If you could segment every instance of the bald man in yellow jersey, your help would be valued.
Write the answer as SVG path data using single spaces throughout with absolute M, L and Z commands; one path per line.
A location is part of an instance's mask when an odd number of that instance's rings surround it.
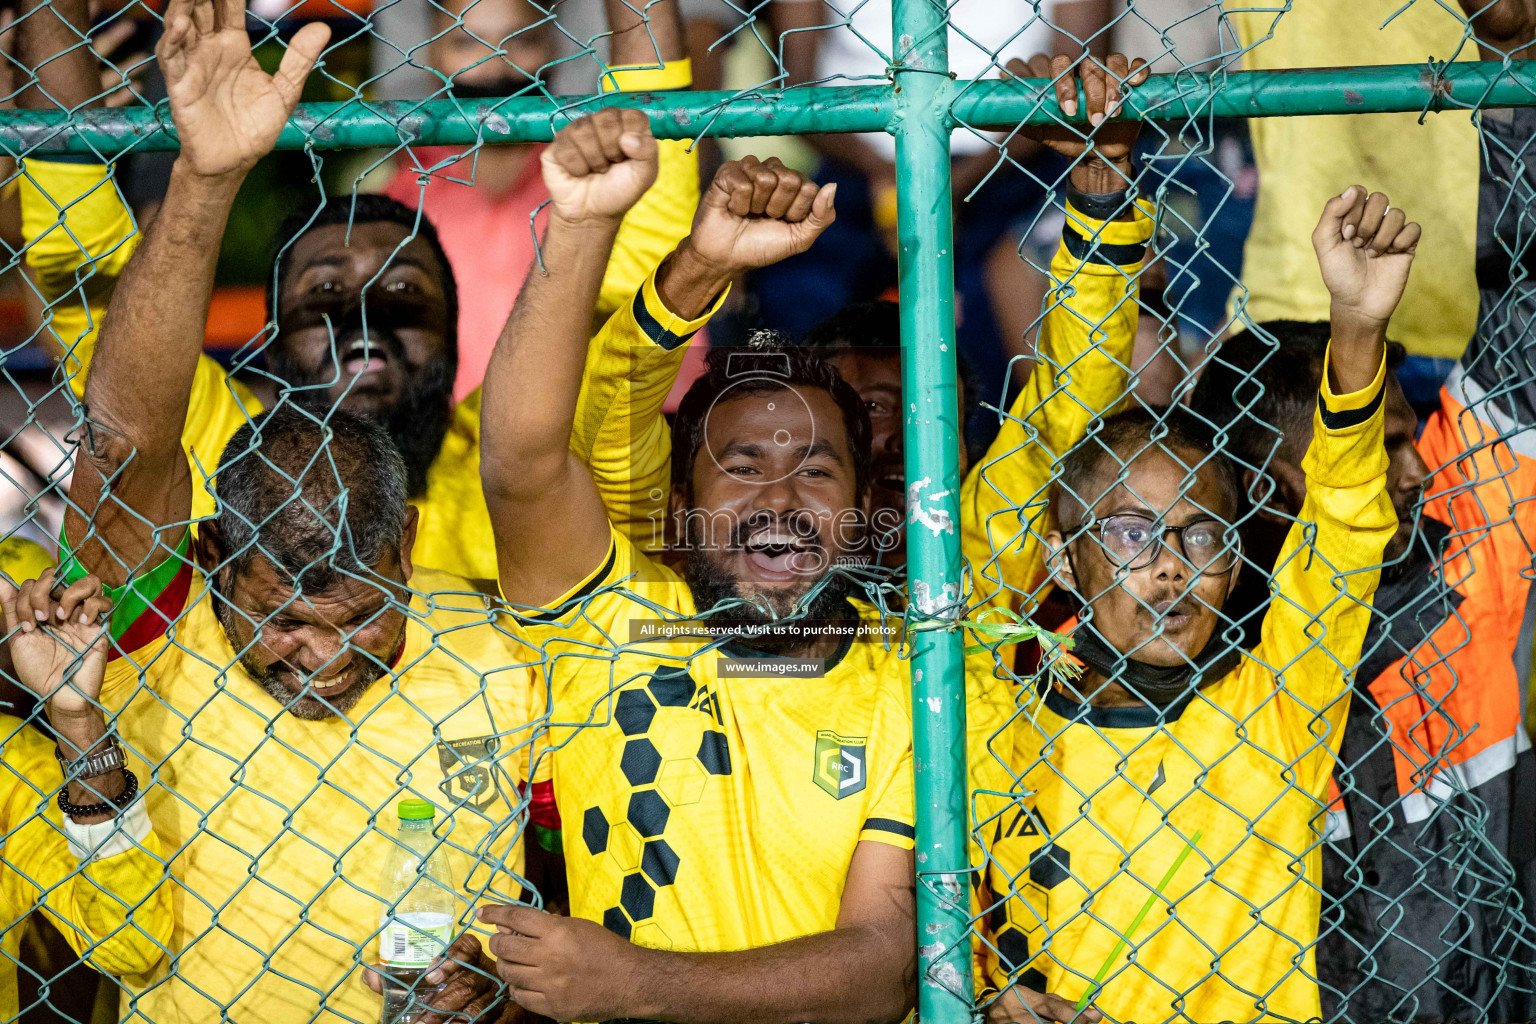
M 49 595 L 54 581 L 50 568 L 39 577 L 0 578 L 0 605 L 3 609 L 10 673 L 30 695 L 42 701 L 56 742 L 14 716 L 0 714 L 0 1018 L 15 1020 L 18 1014 L 16 967 L 26 918 L 38 909 L 94 968 L 111 975 L 145 974 L 161 960 L 172 941 L 172 891 L 162 881 L 171 852 L 150 824 L 138 778 L 126 770 L 118 740 L 111 735 L 98 700 L 106 662 L 108 635 L 100 618 L 109 607 L 99 580 L 88 576 L 54 598 Z
M 252 59 L 239 0 L 179 0 L 169 8 L 159 54 L 182 147 L 165 201 L 114 294 L 84 395 L 90 412 L 71 485 L 66 580 L 93 571 L 130 600 L 114 617 L 115 653 L 102 692 L 135 772 L 147 779 L 150 816 L 170 848 L 178 914 L 167 963 L 126 980 L 135 1012 L 162 1024 L 218 1018 L 295 1022 L 375 1019 L 381 1007 L 364 968 L 379 961 L 376 940 L 395 893 L 380 887 L 398 800 L 409 797 L 434 803 L 458 912 L 445 962 L 428 975 L 419 996 L 439 1014 L 494 1015 L 502 990 L 470 926 L 475 901 L 516 899 L 522 890 L 518 817 L 532 734 L 527 658 L 468 580 L 415 565 L 418 514 L 409 504 L 406 462 L 379 423 L 337 408 L 322 418 L 288 400 L 236 431 L 217 463 L 217 514 L 190 534 L 195 473 L 181 444 L 207 301 L 206 281 L 174 271 L 191 251 L 211 259 L 223 226 L 205 212 L 226 201 L 281 129 L 329 32 L 316 24 L 297 32 L 276 75 L 267 76 Z M 562 137 L 616 146 L 618 114 L 605 110 L 570 127 Z M 642 178 L 654 180 L 657 148 L 647 135 Z
M 329 198 L 319 209 L 305 203 L 281 230 L 272 302 L 278 330 L 266 349 L 267 369 L 274 383 L 298 388 L 291 398 L 319 409 L 341 407 L 383 423 L 406 458 L 412 502 L 420 514 L 417 555 L 421 563 L 476 580 L 495 579 L 494 546 L 478 479 L 480 395 L 478 389 L 456 405 L 450 400 L 456 359 L 457 296 L 453 274 L 429 221 L 391 198 L 364 195 Z M 28 159 L 21 194 L 29 262 L 46 306 L 46 326 L 61 348 L 75 394 L 82 395 L 104 312 L 118 277 L 142 240 L 108 170 L 99 164 Z M 685 234 L 698 196 L 697 161 L 686 142 L 664 142 L 657 182 L 626 219 L 595 310 L 598 323 L 631 296 L 651 269 Z M 604 87 L 653 91 L 688 87 L 691 79 L 673 0 L 643 6 L 611 0 L 606 4 L 614 34 L 612 65 L 623 69 L 604 76 Z M 195 466 L 194 514 L 199 519 L 213 512 L 210 474 L 227 439 L 263 405 L 245 385 L 205 357 L 194 374 L 183 443 Z M 68 106 L 82 104 L 97 93 L 98 72 L 85 49 L 65 42 L 45 85 Z M 626 462 L 599 468 L 599 479 L 617 520 L 649 524 L 648 490 L 627 484 L 634 468 Z M 173 272 L 213 285 L 213 253 L 186 253 Z M 599 386 L 585 404 L 580 423 L 599 429 L 615 396 Z M 232 196 L 204 209 L 205 216 L 223 226 Z M 572 444 L 591 443 L 577 431 Z

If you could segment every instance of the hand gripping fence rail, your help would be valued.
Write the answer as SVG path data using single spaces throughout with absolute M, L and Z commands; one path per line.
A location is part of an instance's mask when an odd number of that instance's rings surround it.
M 711 1020 L 1140 1021 L 1536 1021 L 1536 761 L 1531 748 L 1536 514 L 1536 168 L 1535 4 L 1527 0 L 753 0 L 277 0 L 21 0 L 0 7 L 0 324 L 3 388 L 0 699 L 0 1022 L 482 1020 Z

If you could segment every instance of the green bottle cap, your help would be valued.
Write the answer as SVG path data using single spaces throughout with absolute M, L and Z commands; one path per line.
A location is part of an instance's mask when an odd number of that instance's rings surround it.
M 399 802 L 397 809 L 398 815 L 401 820 L 431 820 L 435 814 L 435 806 L 427 801 L 419 799 L 407 799 Z

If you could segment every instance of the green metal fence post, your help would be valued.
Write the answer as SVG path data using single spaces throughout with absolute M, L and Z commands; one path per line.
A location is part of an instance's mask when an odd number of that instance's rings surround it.
M 960 424 L 956 380 L 949 107 L 954 88 L 948 70 L 946 9 L 939 0 L 896 0 L 893 6 L 896 162 L 899 204 L 899 267 L 908 500 L 908 575 L 913 614 L 925 620 L 958 618 L 961 602 L 958 518 Z M 925 1024 L 968 1024 L 972 1015 L 968 883 L 965 693 L 960 634 L 942 629 L 914 633 L 912 658 L 916 824 L 919 1015 Z
M 897 130 L 898 109 L 888 85 L 855 84 L 783 90 L 641 93 L 478 100 L 373 101 L 360 98 L 300 104 L 277 141 L 276 149 L 335 149 L 548 141 L 559 127 L 600 106 L 634 107 L 648 112 L 657 137 L 679 139 Z M 1509 62 L 1462 62 L 1434 70 L 1425 64 L 1153 76 L 1128 97 L 1123 117 L 1180 123 L 1199 117 L 1256 117 L 1536 106 L 1536 60 Z M 170 151 L 178 147 L 167 106 L 73 111 L 0 110 L 0 153 L 15 156 L 73 153 L 109 157 L 129 152 Z M 952 121 L 973 129 L 1013 129 L 1021 123 L 1085 122 L 1085 103 L 1072 119 L 1064 116 L 1045 80 L 988 80 L 951 83 Z M 898 67 L 896 77 L 930 76 L 930 72 Z

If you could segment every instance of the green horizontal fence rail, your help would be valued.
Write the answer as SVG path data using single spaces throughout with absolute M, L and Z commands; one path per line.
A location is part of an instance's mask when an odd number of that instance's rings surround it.
M 893 87 L 887 83 L 799 88 L 776 93 L 717 91 L 511 98 L 499 101 L 453 100 L 372 102 L 360 99 L 299 105 L 276 148 L 327 150 L 392 146 L 550 141 L 558 128 L 600 106 L 627 106 L 647 111 L 657 137 L 676 139 L 893 131 L 902 114 Z M 1179 73 L 1153 76 L 1129 96 L 1121 117 L 1153 121 L 1180 121 L 1195 117 L 1254 117 L 1432 111 L 1536 105 L 1536 61 L 1393 65 L 1253 72 Z M 0 112 L 0 149 L 13 156 L 69 153 L 113 156 L 130 151 L 169 151 L 178 148 L 167 105 L 111 110 Z M 948 119 L 953 126 L 1006 130 L 1025 124 L 1084 122 L 1085 116 L 1065 117 L 1044 79 L 955 81 Z

